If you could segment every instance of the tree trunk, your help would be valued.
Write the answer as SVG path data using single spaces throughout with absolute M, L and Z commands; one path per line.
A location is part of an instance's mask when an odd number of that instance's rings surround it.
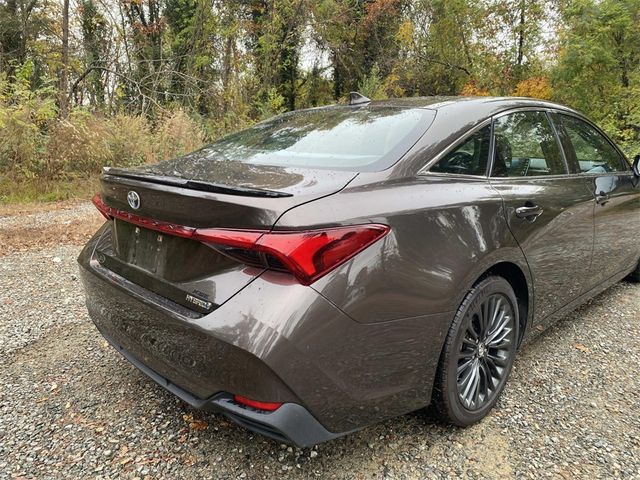
M 526 0 L 522 0 L 520 7 L 520 14 L 518 34 L 517 64 L 519 67 L 522 66 L 524 54 L 523 52 L 524 46 L 524 38 L 525 20 L 525 16 Z
M 69 112 L 68 97 L 68 75 L 69 53 L 69 0 L 63 0 L 62 25 L 62 65 L 60 73 L 60 79 L 59 105 L 60 111 L 59 113 L 61 118 L 66 118 Z

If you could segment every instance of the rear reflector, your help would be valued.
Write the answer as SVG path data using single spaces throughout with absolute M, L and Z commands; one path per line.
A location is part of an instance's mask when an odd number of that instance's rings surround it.
M 241 405 L 246 406 L 260 410 L 269 411 L 274 411 L 278 409 L 284 403 L 272 402 L 265 402 L 253 400 L 239 395 L 234 395 L 234 402 L 235 402 Z
M 146 218 L 110 207 L 103 202 L 99 194 L 93 197 L 93 202 L 106 219 L 115 218 L 150 229 L 177 236 L 188 238 L 209 244 L 224 254 L 246 264 L 277 270 L 284 270 L 292 273 L 303 285 L 309 285 L 357 254 L 387 234 L 389 230 L 389 226 L 378 224 L 365 224 L 305 231 L 276 231 L 209 228 L 197 228 L 167 223 Z

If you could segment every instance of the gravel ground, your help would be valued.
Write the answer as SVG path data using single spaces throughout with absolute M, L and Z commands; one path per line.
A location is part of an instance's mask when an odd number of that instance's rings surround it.
M 0 257 L 11 253 L 55 247 L 63 244 L 80 245 L 85 242 L 98 227 L 104 222 L 104 218 L 100 215 L 90 202 L 70 202 L 66 201 L 48 208 L 40 206 L 17 205 L 12 215 L 10 207 L 0 205 Z
M 95 207 L 89 202 L 77 203 L 79 204 L 66 205 L 62 208 L 55 208 L 48 210 L 39 211 L 25 215 L 12 215 L 8 214 L 4 215 L 0 214 L 0 229 L 20 227 L 42 227 L 54 224 L 69 224 L 78 219 L 85 220 L 90 217 L 95 213 Z
M 621 282 L 522 347 L 505 394 L 492 414 L 479 424 L 465 430 L 437 424 L 424 411 L 393 419 L 311 449 L 294 449 L 250 433 L 216 415 L 195 411 L 146 378 L 110 348 L 93 327 L 85 311 L 75 262 L 80 246 L 61 245 L 0 256 L 0 478 L 382 478 L 536 478 L 543 477 L 640 478 L 640 286 Z M 28 218 L 21 220 L 3 218 L 1 228 L 19 228 L 36 220 Z M 37 216 L 37 221 L 67 221 L 72 217 L 58 213 Z

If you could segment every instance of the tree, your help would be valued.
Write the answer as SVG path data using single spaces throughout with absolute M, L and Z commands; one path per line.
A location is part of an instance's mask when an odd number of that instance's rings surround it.
M 62 118 L 66 118 L 68 114 L 68 80 L 69 58 L 69 0 L 63 0 L 62 21 L 62 41 L 61 54 L 62 62 L 59 75 L 60 80 L 59 97 L 59 110 Z
M 300 78 L 299 63 L 299 56 L 302 43 L 302 34 L 306 24 L 309 6 L 306 0 L 285 0 L 270 2 L 262 0 L 249 1 L 249 12 L 251 20 L 249 31 L 249 45 L 251 49 L 255 67 L 255 74 L 260 85 L 258 96 L 263 102 L 275 91 L 281 96 L 287 109 L 295 110 Z
M 562 12 L 566 27 L 562 32 L 558 63 L 553 72 L 554 87 L 557 99 L 587 113 L 600 123 L 632 154 L 640 150 L 640 32 L 637 27 L 640 22 L 640 0 L 576 0 L 566 5 Z
M 106 18 L 99 10 L 95 0 L 82 0 L 79 7 L 82 33 L 82 44 L 84 51 L 84 68 L 87 69 L 94 67 L 107 68 L 106 58 L 108 55 L 108 26 Z M 100 69 L 95 69 L 88 72 L 85 88 L 89 97 L 89 105 L 94 109 L 100 109 L 104 107 L 105 97 L 105 71 Z
M 315 21 L 313 25 L 320 48 L 328 50 L 333 74 L 334 98 L 340 98 L 352 90 L 356 90 L 358 86 L 365 78 L 370 77 L 374 68 L 378 70 L 375 74 L 385 79 L 392 74 L 400 49 L 400 43 L 397 33 L 402 24 L 407 2 L 403 0 L 326 0 L 314 6 L 313 13 Z
M 39 47 L 50 44 L 53 39 L 51 32 L 55 29 L 54 25 L 56 20 L 48 9 L 48 5 L 41 0 L 0 0 L 0 72 L 6 72 L 11 82 L 18 69 L 28 60 L 32 60 L 33 72 L 37 76 L 39 71 L 44 68 L 44 64 L 49 62 L 51 58 L 48 52 L 43 53 Z M 32 88 L 39 88 L 40 85 L 37 78 L 32 83 Z

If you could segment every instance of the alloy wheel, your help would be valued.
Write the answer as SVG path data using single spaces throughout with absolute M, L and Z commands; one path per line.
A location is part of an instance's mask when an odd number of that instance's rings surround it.
M 472 311 L 467 312 L 470 317 L 460 343 L 457 359 L 457 385 L 459 400 L 463 407 L 471 412 L 481 409 L 493 400 L 501 385 L 506 379 L 513 350 L 510 345 L 516 341 L 515 316 L 510 302 L 504 294 L 497 293 L 487 297 Z

